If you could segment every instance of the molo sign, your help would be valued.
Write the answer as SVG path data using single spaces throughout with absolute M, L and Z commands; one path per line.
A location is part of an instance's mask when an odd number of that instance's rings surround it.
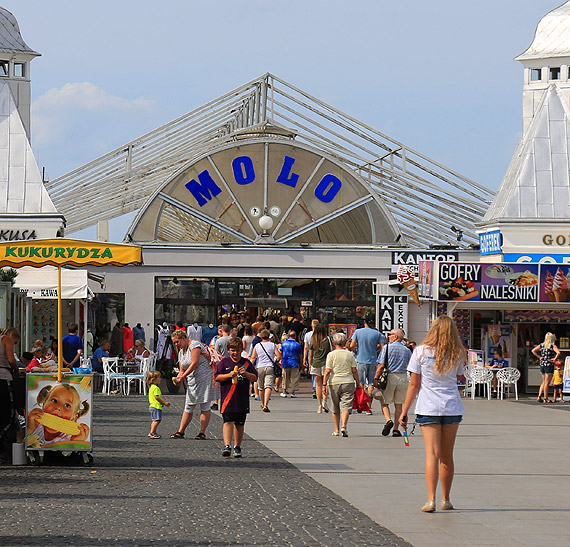
M 196 178 L 189 181 L 185 185 L 200 207 L 204 206 L 208 201 L 222 193 L 222 189 L 214 180 L 208 168 L 199 173 Z M 256 171 L 253 158 L 243 154 L 233 159 L 231 165 L 234 183 L 241 186 L 249 185 L 259 180 Z M 337 195 L 342 187 L 342 182 L 338 177 L 330 173 L 326 173 L 315 185 L 314 194 L 322 203 L 330 203 Z M 273 182 L 296 188 L 301 177 L 295 170 L 295 157 L 285 155 L 282 160 L 279 174 Z

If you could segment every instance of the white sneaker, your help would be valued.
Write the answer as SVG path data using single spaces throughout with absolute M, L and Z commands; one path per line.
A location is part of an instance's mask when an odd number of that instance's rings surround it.
M 287 393 L 283 392 L 282 393 L 281 391 L 280 396 L 285 398 L 287 397 Z
M 322 406 L 319 405 L 318 408 L 317 413 L 320 414 L 324 411 L 323 410 Z
M 296 395 L 293 391 L 290 396 L 292 398 L 296 398 Z

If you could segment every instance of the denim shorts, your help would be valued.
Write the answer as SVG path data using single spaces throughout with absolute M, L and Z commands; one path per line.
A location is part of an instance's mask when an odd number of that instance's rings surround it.
M 541 363 L 540 368 L 540 373 L 543 374 L 553 374 L 554 372 L 554 364 L 548 365 L 542 365 Z
M 149 406 L 149 409 L 151 416 L 152 421 L 160 421 L 162 418 L 162 409 L 160 409 L 153 407 Z
M 462 420 L 462 415 L 442 416 L 433 416 L 419 415 L 416 416 L 416 420 L 419 425 L 435 424 L 448 425 L 454 425 L 459 424 Z

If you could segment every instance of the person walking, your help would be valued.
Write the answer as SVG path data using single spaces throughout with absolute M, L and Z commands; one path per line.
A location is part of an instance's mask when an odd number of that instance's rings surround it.
M 286 397 L 290 394 L 291 398 L 296 398 L 296 393 L 299 388 L 300 368 L 300 359 L 302 358 L 303 350 L 302 346 L 296 340 L 297 332 L 291 329 L 287 339 L 281 343 L 283 379 L 283 390 L 280 396 Z
M 186 379 L 187 384 L 185 406 L 178 431 L 170 436 L 173 438 L 184 438 L 185 430 L 192 420 L 195 411 L 199 406 L 200 414 L 200 430 L 194 439 L 201 440 L 206 439 L 206 432 L 211 416 L 211 404 L 216 398 L 213 377 L 213 371 L 210 361 L 210 355 L 207 348 L 197 341 L 190 341 L 185 330 L 175 330 L 172 334 L 172 339 L 178 352 L 179 370 L 175 383 Z
M 411 377 L 399 423 L 406 430 L 408 423 L 408 413 L 417 395 L 416 410 L 416 421 L 420 425 L 424 441 L 426 458 L 425 467 L 425 475 L 428 498 L 421 510 L 425 512 L 433 512 L 436 508 L 435 500 L 438 478 L 441 483 L 442 495 L 441 510 L 451 510 L 450 492 L 454 475 L 454 464 L 453 453 L 457 433 L 464 411 L 457 385 L 457 381 L 463 372 L 463 367 L 466 361 L 466 353 L 454 321 L 449 316 L 440 316 L 433 323 L 423 343 L 414 350 L 408 367 Z
M 19 377 L 19 371 L 18 364 L 15 357 L 14 346 L 20 342 L 20 333 L 16 328 L 11 327 L 6 329 L 0 337 L 0 463 L 11 463 L 12 445 L 16 440 L 15 418 L 16 416 L 16 403 L 14 389 L 14 380 Z
M 382 431 L 382 436 L 388 436 L 394 426 L 393 437 L 401 437 L 402 435 L 398 428 L 399 420 L 408 387 L 408 383 L 407 369 L 412 353 L 403 343 L 404 337 L 404 331 L 401 329 L 392 329 L 389 334 L 389 343 L 383 346 L 378 361 L 378 366 L 374 380 L 374 387 L 378 387 L 378 379 L 385 367 L 387 359 L 388 377 L 387 386 L 383 393 L 384 401 L 382 404 L 382 411 L 385 418 L 386 422 Z M 389 404 L 393 403 L 395 408 L 394 417 L 394 421 L 391 420 Z
M 315 328 L 309 344 L 309 350 L 308 361 L 310 365 L 310 372 L 315 382 L 315 392 L 318 403 L 317 413 L 327 412 L 329 411 L 326 400 L 323 396 L 323 378 L 325 370 L 326 360 L 327 356 L 333 349 L 332 341 L 325 326 L 319 323 Z
M 270 334 L 269 330 L 263 328 L 260 332 L 261 341 L 253 348 L 250 361 L 255 364 L 259 394 L 261 405 L 261 409 L 265 412 L 270 412 L 268 405 L 273 387 L 275 378 L 274 373 L 274 361 L 280 357 L 279 351 L 274 343 L 269 340 Z
M 360 382 L 363 386 L 372 386 L 374 382 L 375 374 L 377 367 L 377 361 L 378 353 L 385 341 L 384 336 L 377 330 L 373 328 L 374 320 L 374 316 L 370 315 L 364 319 L 364 327 L 355 331 L 350 342 L 349 349 L 356 353 L 357 368 Z M 365 413 L 372 415 L 371 410 Z
M 559 357 L 561 352 L 555 344 L 556 338 L 555 334 L 550 332 L 545 335 L 543 343 L 533 348 L 532 352 L 540 361 L 540 372 L 542 376 L 542 381 L 538 395 L 537 402 L 542 403 L 550 403 L 555 402 L 548 398 L 549 387 L 554 373 L 554 363 Z
M 325 399 L 328 389 L 331 396 L 333 420 L 335 428 L 332 435 L 337 436 L 341 433 L 343 437 L 348 437 L 347 423 L 353 407 L 355 387 L 361 387 L 358 374 L 356 361 L 352 352 L 345 348 L 347 341 L 345 333 L 335 333 L 332 338 L 334 350 L 327 355 L 323 383 L 325 387 Z

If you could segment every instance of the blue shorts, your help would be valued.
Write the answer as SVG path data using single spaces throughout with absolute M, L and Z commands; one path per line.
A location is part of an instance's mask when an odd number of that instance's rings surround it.
M 459 424 L 462 420 L 462 415 L 442 416 L 433 416 L 419 415 L 416 416 L 416 420 L 419 425 L 436 424 L 440 424 L 444 426 L 449 425 L 454 425 Z
M 161 421 L 162 417 L 162 409 L 160 409 L 153 407 L 149 406 L 149 409 L 151 416 L 152 421 Z

